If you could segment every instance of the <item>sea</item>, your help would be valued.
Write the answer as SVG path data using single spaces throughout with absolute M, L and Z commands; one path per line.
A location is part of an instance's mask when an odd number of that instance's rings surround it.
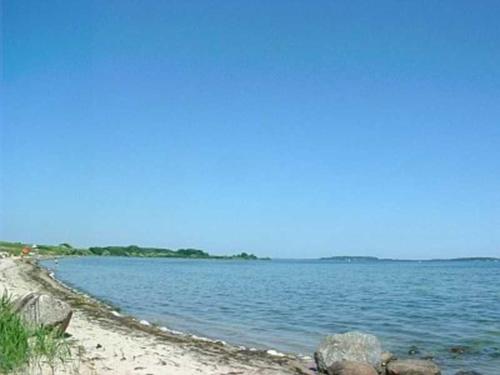
M 119 308 L 122 313 L 174 330 L 203 337 L 222 340 L 230 344 L 307 356 L 312 356 L 320 341 L 327 335 L 357 330 L 376 335 L 385 349 L 402 358 L 432 358 L 442 367 L 444 375 L 453 374 L 460 370 L 474 370 L 486 375 L 500 375 L 500 261 L 363 261 L 353 262 L 329 260 L 274 260 L 264 261 L 105 257 L 69 257 L 60 259 L 43 261 L 42 265 L 54 272 L 56 278 L 73 287 Z

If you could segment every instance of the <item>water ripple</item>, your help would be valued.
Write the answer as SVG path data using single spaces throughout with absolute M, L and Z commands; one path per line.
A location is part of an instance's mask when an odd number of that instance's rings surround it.
M 279 261 L 261 262 L 107 258 L 87 258 L 62 259 L 57 267 L 48 261 L 47 266 L 55 269 L 57 277 L 87 292 L 121 307 L 128 314 L 178 330 L 224 340 L 231 343 L 310 355 L 324 335 L 356 329 L 372 333 L 380 337 L 386 348 L 404 357 L 409 349 L 416 346 L 422 354 L 435 356 L 437 361 L 446 368 L 445 374 L 461 369 L 473 369 L 484 374 L 497 374 L 500 362 L 500 263 L 470 262 L 463 263 L 441 262 L 432 263 L 390 262 L 350 264 L 320 261 Z M 451 347 L 459 347 L 464 349 L 452 351 Z

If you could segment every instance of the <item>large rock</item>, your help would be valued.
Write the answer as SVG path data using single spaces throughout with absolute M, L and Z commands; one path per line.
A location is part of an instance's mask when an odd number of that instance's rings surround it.
M 329 367 L 331 367 L 335 362 L 348 361 L 367 363 L 373 367 L 378 367 L 380 364 L 382 351 L 380 342 L 375 336 L 358 332 L 350 332 L 343 334 L 338 334 L 326 337 L 320 344 L 315 354 L 315 358 L 319 372 L 327 373 Z
M 49 295 L 34 293 L 28 293 L 14 302 L 14 311 L 18 313 L 27 323 L 38 326 L 42 326 L 59 329 L 63 333 L 69 324 L 72 314 L 72 309 L 67 303 Z
M 398 360 L 389 362 L 387 366 L 387 375 L 441 375 L 441 372 L 438 366 L 434 363 L 430 361 L 424 360 L 416 360 L 411 359 L 407 360 Z
M 327 370 L 327 375 L 378 375 L 377 371 L 373 367 L 366 363 L 350 361 L 343 361 L 339 362 L 334 362 Z

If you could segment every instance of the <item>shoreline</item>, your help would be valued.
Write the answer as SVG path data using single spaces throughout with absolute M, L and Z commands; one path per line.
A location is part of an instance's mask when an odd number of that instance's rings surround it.
M 191 335 L 155 325 L 118 312 L 110 305 L 67 285 L 56 279 L 48 270 L 37 264 L 37 260 L 25 260 L 6 258 L 0 260 L 0 286 L 16 297 L 30 291 L 35 291 L 50 294 L 70 304 L 74 311 L 73 317 L 67 331 L 71 337 L 73 352 L 78 352 L 78 358 L 72 358 L 71 364 L 66 364 L 56 373 L 65 374 L 159 374 L 163 373 L 182 374 L 313 374 L 305 359 L 271 350 L 260 350 L 234 346 L 221 341 Z M 78 365 L 79 369 L 75 372 L 74 365 Z
M 177 337 L 212 343 L 213 344 L 226 346 L 240 351 L 245 350 L 254 353 L 258 353 L 275 357 L 287 357 L 287 358 L 305 362 L 314 360 L 311 356 L 302 355 L 294 353 L 289 353 L 277 351 L 273 348 L 257 348 L 229 343 L 223 340 L 185 332 L 174 329 L 141 319 L 131 314 L 121 313 L 121 307 L 115 305 L 111 302 L 99 298 L 79 289 L 75 286 L 66 283 L 55 277 L 55 273 L 49 269 L 38 263 L 44 261 L 55 259 L 68 258 L 73 256 L 48 256 L 50 257 L 36 258 L 31 260 L 32 264 L 62 287 L 70 292 L 89 300 L 97 304 L 103 309 L 112 314 L 114 318 L 130 320 L 143 326 L 152 328 L 157 330 L 152 334 L 168 334 Z

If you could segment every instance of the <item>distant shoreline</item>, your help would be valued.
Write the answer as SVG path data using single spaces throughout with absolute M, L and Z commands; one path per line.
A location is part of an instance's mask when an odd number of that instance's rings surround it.
M 35 245 L 18 242 L 0 241 L 0 258 L 4 255 L 16 256 L 20 255 L 24 248 L 29 248 L 31 255 L 48 256 L 108 256 L 146 258 L 183 259 L 203 259 L 226 260 L 243 260 L 247 261 L 252 260 L 267 261 L 272 259 L 269 257 L 258 257 L 251 253 L 243 252 L 232 255 L 213 255 L 203 250 L 190 248 L 173 250 L 168 248 L 144 247 L 134 245 L 122 246 L 95 246 L 87 248 L 76 248 L 66 243 L 55 245 Z M 313 258 L 273 258 L 276 260 L 305 260 L 312 261 L 316 260 L 325 261 L 333 261 L 350 263 L 371 262 L 467 262 L 473 261 L 496 262 L 500 262 L 500 257 L 466 257 L 444 258 L 416 259 L 384 258 L 373 256 L 340 255 L 336 256 Z
M 153 258 L 201 259 L 232 260 L 271 260 L 267 257 L 261 258 L 251 253 L 243 252 L 232 255 L 212 255 L 203 250 L 190 248 L 173 250 L 168 248 L 142 247 L 134 245 L 122 246 L 106 246 L 83 248 L 75 248 L 65 242 L 58 245 L 29 244 L 18 242 L 14 242 L 0 241 L 0 254 L 5 253 L 6 255 L 15 256 L 23 254 L 28 255 L 55 256 L 109 256 L 130 257 Z
M 445 261 L 452 262 L 464 262 L 477 261 L 496 262 L 500 261 L 500 258 L 492 257 L 470 257 L 448 258 L 422 259 L 408 259 L 386 258 L 382 258 L 367 256 L 334 256 L 330 257 L 325 257 L 319 258 L 319 260 L 328 261 L 358 262 L 441 262 Z

